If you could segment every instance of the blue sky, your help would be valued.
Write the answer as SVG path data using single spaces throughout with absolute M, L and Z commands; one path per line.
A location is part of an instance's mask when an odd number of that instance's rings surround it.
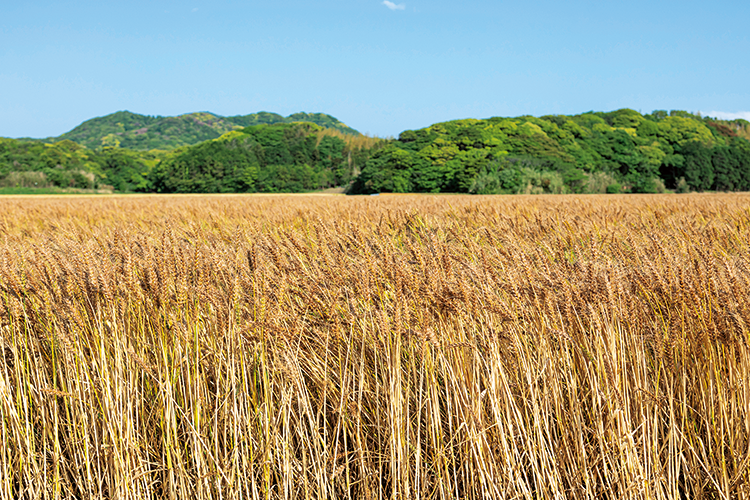
M 360 131 L 384 137 L 445 120 L 473 117 L 564 114 L 629 107 L 646 113 L 656 109 L 681 109 L 712 114 L 731 113 L 750 119 L 750 1 L 578 1 L 380 0 L 172 1 L 106 1 L 0 2 L 0 137 L 42 137 L 59 135 L 89 118 L 123 110 L 152 115 L 172 115 L 205 110 L 226 116 L 271 110 L 285 115 L 300 111 L 329 113 Z

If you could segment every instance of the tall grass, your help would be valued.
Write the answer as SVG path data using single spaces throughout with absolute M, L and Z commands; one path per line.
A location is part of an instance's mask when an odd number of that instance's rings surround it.
M 519 498 L 750 499 L 750 307 L 750 197 L 743 195 L 687 195 L 683 196 L 473 197 L 144 197 L 0 199 L 0 498 L 276 499 L 285 498 L 439 499 Z

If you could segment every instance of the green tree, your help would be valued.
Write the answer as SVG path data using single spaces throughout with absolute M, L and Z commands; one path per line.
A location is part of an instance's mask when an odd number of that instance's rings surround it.
M 415 165 L 426 166 L 427 162 L 413 153 L 400 149 L 393 144 L 375 152 L 365 165 L 351 189 L 352 193 L 408 192 L 412 190 L 411 170 Z
M 152 187 L 156 192 L 211 193 L 240 192 L 254 191 L 260 168 L 258 143 L 250 136 L 234 136 L 224 140 L 208 141 L 178 152 L 173 156 L 160 162 L 154 169 L 151 176 Z
M 681 153 L 684 159 L 683 174 L 685 180 L 691 189 L 699 191 L 708 190 L 712 188 L 714 183 L 714 174 L 712 160 L 712 153 L 711 148 L 698 141 L 691 141 L 684 144 L 681 149 Z

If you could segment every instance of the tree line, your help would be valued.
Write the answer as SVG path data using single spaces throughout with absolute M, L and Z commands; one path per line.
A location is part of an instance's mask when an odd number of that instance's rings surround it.
M 750 123 L 744 120 L 719 121 L 680 111 L 658 111 L 644 116 L 629 108 L 607 113 L 593 112 L 572 116 L 551 115 L 538 118 L 531 117 L 455 120 L 401 133 L 399 138 L 373 154 L 352 187 L 353 192 L 468 192 L 472 193 L 615 192 L 652 193 L 666 189 L 703 191 L 707 190 L 750 191 Z
M 744 120 L 717 120 L 681 111 L 658 111 L 644 115 L 628 108 L 610 112 L 591 112 L 578 115 L 454 120 L 400 133 L 398 139 L 379 139 L 345 133 L 308 122 L 259 123 L 225 133 L 217 138 L 169 151 L 158 150 L 136 151 L 112 144 L 90 149 L 70 140 L 48 143 L 0 138 L 0 186 L 77 188 L 90 189 L 105 186 L 120 192 L 205 193 L 240 192 L 299 192 L 338 187 L 352 194 L 387 192 L 443 192 L 490 194 L 513 193 L 650 193 L 664 191 L 750 191 L 750 123 Z M 255 116 L 255 124 L 269 117 Z
M 204 193 L 255 192 L 301 192 L 350 185 L 370 156 L 384 140 L 348 134 L 307 122 L 254 125 L 226 133 L 217 138 L 169 151 L 158 150 L 138 151 L 112 146 L 90 149 L 70 140 L 49 143 L 0 138 L 0 188 L 45 188 L 110 189 L 120 192 Z

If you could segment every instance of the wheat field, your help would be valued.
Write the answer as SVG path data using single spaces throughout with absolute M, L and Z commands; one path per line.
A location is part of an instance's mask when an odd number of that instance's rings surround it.
M 750 499 L 750 194 L 638 196 L 142 196 L 0 197 L 0 498 L 7 499 L 680 499 Z

